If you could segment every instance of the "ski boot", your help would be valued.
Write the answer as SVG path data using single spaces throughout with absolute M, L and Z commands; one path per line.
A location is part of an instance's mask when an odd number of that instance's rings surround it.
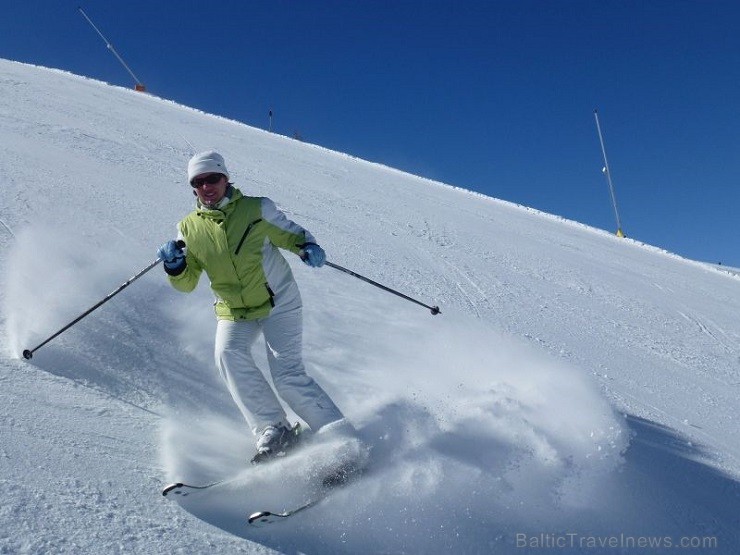
M 295 427 L 289 428 L 283 425 L 273 426 L 268 426 L 263 430 L 258 439 L 256 445 L 257 452 L 251 459 L 251 464 L 259 464 L 279 456 L 285 456 L 289 451 L 295 447 L 298 442 L 302 430 L 300 423 L 296 423 Z

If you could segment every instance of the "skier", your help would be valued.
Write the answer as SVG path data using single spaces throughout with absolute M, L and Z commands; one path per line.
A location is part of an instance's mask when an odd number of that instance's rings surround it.
M 197 198 L 195 209 L 178 224 L 178 240 L 184 241 L 186 248 L 181 248 L 176 240 L 170 240 L 160 247 L 157 254 L 164 262 L 164 268 L 173 287 L 185 293 L 193 291 L 203 271 L 207 274 L 216 297 L 215 308 L 217 327 L 215 339 L 215 359 L 217 370 L 256 438 L 256 454 L 251 462 L 259 462 L 284 452 L 297 438 L 297 429 L 291 427 L 279 397 L 314 431 L 334 430 L 343 432 L 354 431 L 340 410 L 320 385 L 306 373 L 302 359 L 302 304 L 299 291 L 289 266 L 278 248 L 299 254 L 307 265 L 318 268 L 325 263 L 325 253 L 309 232 L 286 217 L 268 197 L 247 197 L 231 183 L 223 157 L 214 150 L 193 155 L 188 164 L 188 179 Z M 276 392 L 271 387 L 254 360 L 251 350 L 260 332 L 264 335 L 270 372 Z

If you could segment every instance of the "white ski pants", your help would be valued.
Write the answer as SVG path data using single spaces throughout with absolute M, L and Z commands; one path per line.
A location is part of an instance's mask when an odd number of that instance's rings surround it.
M 345 417 L 319 384 L 306 374 L 302 359 L 302 309 L 298 307 L 280 311 L 279 307 L 267 318 L 250 321 L 218 321 L 215 342 L 215 359 L 218 370 L 234 400 L 253 432 L 258 433 L 268 425 L 283 424 L 290 426 L 278 396 L 315 432 L 322 427 Z M 264 334 L 270 373 L 277 395 L 260 369 L 256 364 L 252 355 L 252 348 L 260 332 Z

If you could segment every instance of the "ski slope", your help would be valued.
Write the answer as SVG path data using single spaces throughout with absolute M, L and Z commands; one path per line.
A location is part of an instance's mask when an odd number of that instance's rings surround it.
M 675 552 L 737 553 L 740 548 L 740 278 L 737 271 L 694 261 L 561 218 L 438 183 L 138 93 L 63 72 L 0 60 L 0 175 L 3 181 L 0 208 L 0 484 L 0 553 L 516 553 L 535 552 L 596 553 Z M 304 299 L 306 365 L 352 420 L 371 449 L 372 473 L 284 525 L 256 531 L 243 523 L 251 502 L 237 486 L 219 497 L 182 506 L 158 495 L 168 481 L 208 481 L 240 474 L 253 442 L 213 368 L 212 345 L 215 323 L 206 280 L 189 296 L 173 290 L 158 267 L 26 361 L 19 357 L 154 260 L 157 245 L 174 236 L 176 223 L 194 205 L 184 168 L 193 151 L 214 147 L 225 155 L 234 182 L 245 194 L 270 196 L 290 217 L 312 231 L 332 261 L 442 309 L 439 316 L 330 268 L 312 269 L 288 255 Z

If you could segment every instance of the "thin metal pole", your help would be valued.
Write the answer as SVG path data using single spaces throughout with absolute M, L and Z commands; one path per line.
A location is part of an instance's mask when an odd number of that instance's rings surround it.
M 325 264 L 330 267 L 348 274 L 374 286 L 386 291 L 424 307 L 430 310 L 432 315 L 440 314 L 441 312 L 438 306 L 430 306 L 422 302 L 408 296 L 372 280 L 353 271 L 333 263 L 326 261 Z
M 143 86 L 141 82 L 138 78 L 132 71 L 105 36 L 101 32 L 97 27 L 87 15 L 81 7 L 78 7 L 78 10 L 103 40 L 106 44 L 107 47 L 114 55 L 135 81 L 137 86 Z
M 29 360 L 33 357 L 33 353 L 70 328 L 98 308 L 111 299 L 146 273 L 163 261 L 160 257 L 141 270 L 104 298 L 61 329 L 49 337 L 41 343 L 32 349 L 27 349 L 22 352 L 25 359 Z M 181 249 L 186 245 L 183 241 L 178 241 L 178 245 Z
M 624 238 L 624 236 L 618 211 L 616 198 L 609 167 L 603 138 L 597 111 L 595 108 L 594 114 L 598 133 L 604 161 L 604 173 L 605 173 L 609 188 L 616 219 L 617 227 L 617 235 Z

